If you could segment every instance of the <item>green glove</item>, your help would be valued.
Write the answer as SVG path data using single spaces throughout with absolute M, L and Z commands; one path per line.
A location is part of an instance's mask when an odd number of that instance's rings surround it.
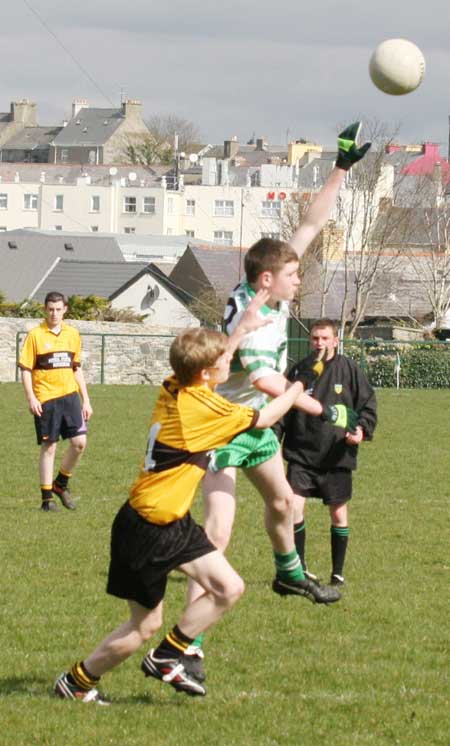
M 362 159 L 371 146 L 370 141 L 358 148 L 356 142 L 361 126 L 361 122 L 355 122 L 343 130 L 338 136 L 338 156 L 336 162 L 336 166 L 346 171 L 350 169 L 355 163 Z
M 338 405 L 324 406 L 323 411 L 321 415 L 321 419 L 330 423 L 337 427 L 340 427 L 344 429 L 348 432 L 356 433 L 356 428 L 358 421 L 358 413 L 342 404 L 336 404 Z

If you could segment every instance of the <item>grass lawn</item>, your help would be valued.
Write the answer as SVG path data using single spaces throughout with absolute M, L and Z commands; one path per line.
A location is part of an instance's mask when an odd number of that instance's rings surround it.
M 87 654 L 102 637 L 124 619 L 127 605 L 104 594 L 108 558 L 110 525 L 143 456 L 148 419 L 155 391 L 147 386 L 92 386 L 91 395 L 95 412 L 90 428 L 88 449 L 72 483 L 74 495 L 79 496 L 77 512 L 41 513 L 33 426 L 20 384 L 0 384 L 0 411 L 3 433 L 0 503 L 3 523 L 0 551 L 2 567 L 0 645 L 0 746 L 77 746 L 119 744 L 127 746 L 325 746 L 448 746 L 450 739 L 449 692 L 449 609 L 450 391 L 379 391 L 380 422 L 375 441 L 362 447 L 351 509 L 351 534 L 346 570 L 347 584 L 341 602 L 330 607 L 315 606 L 300 598 L 279 599 L 270 589 L 273 572 L 270 547 L 264 531 L 261 500 L 242 476 L 240 480 L 238 516 L 229 557 L 247 582 L 247 593 L 237 606 L 206 638 L 208 697 L 194 700 L 140 674 L 140 654 L 103 679 L 102 688 L 115 702 L 105 709 L 52 698 L 52 682 L 61 671 Z M 329 574 L 329 513 L 316 501 L 308 511 L 308 556 L 311 569 L 325 579 Z M 164 630 L 172 626 L 184 603 L 185 579 L 175 574 L 168 586 Z

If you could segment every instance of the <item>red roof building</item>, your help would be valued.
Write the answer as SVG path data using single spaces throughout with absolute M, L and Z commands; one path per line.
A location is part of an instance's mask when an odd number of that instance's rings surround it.
M 402 169 L 402 173 L 415 176 L 430 175 L 436 172 L 437 167 L 441 169 L 442 181 L 445 185 L 450 182 L 450 162 L 440 155 L 439 150 L 439 145 L 432 143 L 424 143 L 422 146 L 422 154 L 412 160 Z M 393 149 L 387 152 L 393 152 L 397 149 L 402 149 L 395 146 L 389 146 Z

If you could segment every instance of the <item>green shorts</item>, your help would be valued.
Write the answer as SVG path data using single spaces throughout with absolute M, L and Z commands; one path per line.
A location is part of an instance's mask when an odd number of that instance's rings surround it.
M 245 468 L 251 468 L 268 460 L 278 452 L 279 448 L 279 444 L 274 432 L 270 429 L 250 429 L 238 435 L 229 443 L 222 447 L 217 448 L 213 453 L 208 467 L 210 471 L 216 472 L 229 466 Z

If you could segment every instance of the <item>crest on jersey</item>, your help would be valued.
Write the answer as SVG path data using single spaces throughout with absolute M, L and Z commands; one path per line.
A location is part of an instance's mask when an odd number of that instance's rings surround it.
M 334 390 L 336 394 L 340 395 L 342 392 L 343 388 L 342 384 L 335 384 L 334 386 Z

